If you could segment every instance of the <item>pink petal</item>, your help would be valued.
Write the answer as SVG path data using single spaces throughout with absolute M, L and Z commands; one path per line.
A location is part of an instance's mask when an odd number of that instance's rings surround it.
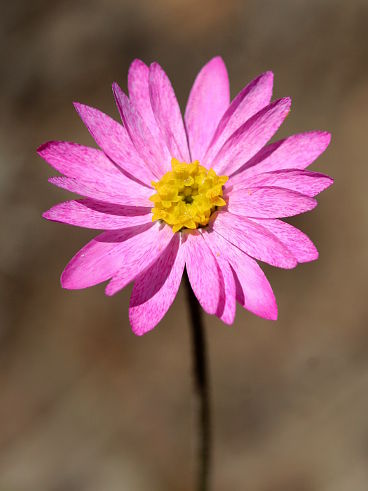
M 250 187 L 277 187 L 289 189 L 298 192 L 307 196 L 314 197 L 328 187 L 333 183 L 333 179 L 326 175 L 319 173 L 309 171 L 294 169 L 287 170 L 282 170 L 248 176 L 246 172 L 236 175 L 230 179 L 233 190 L 238 190 Z
M 119 206 L 112 204 L 95 201 L 91 199 L 83 199 L 79 200 L 74 200 L 61 203 L 53 207 L 44 213 L 43 217 L 49 220 L 87 228 L 107 230 L 121 229 L 152 222 L 152 216 L 147 208 L 127 207 Z
M 117 231 L 104 232 L 91 241 L 85 246 L 73 257 L 64 270 L 61 276 L 61 283 L 63 288 L 70 289 L 80 289 L 92 286 L 107 280 L 113 276 L 124 264 L 126 260 L 126 251 L 130 249 L 132 243 L 137 247 L 140 242 L 149 239 L 153 240 L 157 234 L 157 225 L 151 224 L 146 224 L 139 226 Z
M 256 259 L 263 261 L 277 267 L 290 269 L 296 266 L 297 262 L 292 254 L 278 238 L 261 225 L 250 220 L 244 217 L 240 217 L 226 212 L 220 212 L 214 220 L 212 226 L 214 230 L 244 252 Z
M 228 262 L 220 257 L 216 257 L 216 261 L 219 269 L 220 289 L 219 303 L 217 308 L 216 315 L 218 317 L 227 324 L 231 325 L 234 321 L 236 310 L 236 287 L 233 273 Z
M 286 117 L 290 109 L 291 100 L 288 97 L 274 102 L 257 113 L 236 130 L 225 143 L 214 159 L 212 166 L 217 173 L 228 175 L 232 174 L 259 151 L 276 132 Z
M 125 127 L 137 151 L 141 157 L 151 169 L 153 174 L 156 178 L 160 179 L 165 172 L 170 168 L 171 161 L 169 152 L 163 140 L 154 136 L 145 122 L 145 115 L 141 115 L 133 102 L 131 102 L 118 85 L 114 82 L 113 87 L 114 95 L 119 112 Z
M 84 178 L 93 180 L 97 180 L 106 173 L 116 176 L 120 176 L 122 172 L 101 150 L 80 145 L 76 143 L 60 141 L 49 141 L 40 146 L 37 151 L 40 156 L 54 168 L 59 172 L 68 177 L 75 178 Z
M 171 227 L 155 222 L 154 226 L 151 233 L 144 236 L 138 236 L 136 240 L 130 241 L 125 250 L 121 265 L 119 269 L 106 287 L 105 293 L 110 296 L 122 289 L 132 281 L 143 271 L 148 267 L 155 262 L 168 245 L 173 236 Z
M 49 182 L 63 189 L 97 200 L 124 206 L 135 206 L 152 208 L 152 204 L 148 198 L 153 194 L 152 190 L 137 183 L 122 175 L 116 177 L 112 180 L 106 173 L 104 182 L 101 180 L 97 182 L 84 179 L 75 179 L 63 177 L 54 177 L 49 179 Z
M 153 112 L 157 122 L 171 155 L 181 161 L 190 162 L 188 144 L 180 108 L 170 81 L 162 68 L 156 63 L 152 63 L 150 67 L 149 82 L 150 97 Z
M 229 262 L 234 271 L 237 288 L 237 299 L 240 304 L 248 310 L 261 317 L 272 320 L 277 320 L 277 307 L 275 298 L 271 287 L 266 277 L 256 261 L 245 254 L 226 240 L 216 232 L 209 233 L 204 230 L 203 237 L 215 256 L 220 257 Z
M 130 66 L 128 74 L 128 83 L 129 97 L 134 106 L 136 107 L 143 119 L 153 137 L 157 141 L 162 141 L 162 136 L 153 113 L 152 108 L 149 91 L 149 68 L 142 60 L 135 59 Z
M 292 216 L 311 210 L 318 204 L 315 199 L 287 189 L 272 187 L 261 187 L 259 188 L 251 188 L 234 191 L 229 192 L 228 211 L 236 215 L 255 218 L 276 218 Z
M 266 72 L 259 76 L 242 89 L 232 102 L 220 121 L 215 133 L 213 139 L 204 159 L 204 164 L 209 167 L 212 167 L 212 162 L 218 152 L 229 137 L 244 123 L 250 118 L 270 103 L 272 95 L 273 81 L 273 72 Z
M 186 233 L 184 236 L 186 240 L 186 268 L 191 286 L 199 302 L 205 311 L 210 314 L 215 314 L 219 304 L 219 296 L 220 284 L 217 264 L 215 258 L 205 242 L 200 232 L 197 230 L 195 231 Z
M 328 132 L 318 131 L 312 131 L 294 135 L 282 140 L 272 143 L 261 150 L 236 173 L 245 172 L 248 176 L 275 170 L 290 169 L 304 169 L 310 165 L 317 157 L 323 153 L 330 143 L 331 136 Z
M 280 220 L 264 219 L 250 219 L 253 221 L 260 224 L 278 237 L 294 256 L 299 263 L 309 262 L 318 259 L 318 251 L 312 242 L 303 232 L 289 224 Z
M 149 168 L 141 158 L 134 147 L 124 127 L 108 116 L 97 109 L 78 103 L 74 103 L 75 108 L 84 123 L 96 142 L 109 158 L 110 158 L 119 166 L 130 175 L 144 183 L 150 185 L 153 175 Z
M 202 160 L 215 132 L 217 126 L 226 109 L 228 108 L 230 100 L 229 87 L 229 81 L 226 67 L 221 57 L 215 57 L 206 64 L 197 75 L 190 93 L 185 113 L 185 121 L 192 160 L 199 160 L 202 164 Z
M 135 281 L 130 299 L 129 316 L 130 322 L 134 333 L 138 335 L 142 335 L 151 330 L 159 323 L 166 313 L 175 299 L 181 280 L 185 263 L 185 258 L 184 247 L 180 246 L 180 234 L 175 234 L 170 243 L 165 250 L 153 264 L 147 270 L 143 271 Z

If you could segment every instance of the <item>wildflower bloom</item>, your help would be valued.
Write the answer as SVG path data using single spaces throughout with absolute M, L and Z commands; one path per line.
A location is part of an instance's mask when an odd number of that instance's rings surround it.
M 112 295 L 134 281 L 128 315 L 134 332 L 140 336 L 155 327 L 165 314 L 176 296 L 185 266 L 193 291 L 204 310 L 231 325 L 235 317 L 236 301 L 253 313 L 267 319 L 277 319 L 277 305 L 270 285 L 256 260 L 283 268 L 293 268 L 299 263 L 315 260 L 319 256 L 316 248 L 304 233 L 280 219 L 308 211 L 316 206 L 315 196 L 331 184 L 333 179 L 325 175 L 305 170 L 328 146 L 331 135 L 322 131 L 313 131 L 299 134 L 268 144 L 289 112 L 291 99 L 284 98 L 271 102 L 273 79 L 271 71 L 262 74 L 250 83 L 230 103 L 228 75 L 222 59 L 217 57 L 206 64 L 198 75 L 191 90 L 183 121 L 179 106 L 167 75 L 156 62 L 149 67 L 137 59 L 130 66 L 128 77 L 129 99 L 115 82 L 112 88 L 123 125 L 98 110 L 79 103 L 74 106 L 100 149 L 91 148 L 74 143 L 54 141 L 42 145 L 37 151 L 50 165 L 66 177 L 51 177 L 52 184 L 85 197 L 58 204 L 44 214 L 46 219 L 103 231 L 76 254 L 62 273 L 61 285 L 68 289 L 86 288 L 108 280 L 106 295 Z

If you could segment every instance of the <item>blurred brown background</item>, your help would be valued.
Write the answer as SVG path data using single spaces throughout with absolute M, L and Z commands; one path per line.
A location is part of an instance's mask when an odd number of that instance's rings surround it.
M 320 250 L 320 260 L 289 271 L 265 268 L 277 295 L 280 313 L 278 323 L 266 322 L 238 308 L 235 325 L 229 328 L 210 316 L 205 319 L 210 351 L 213 411 L 215 427 L 214 491 L 366 491 L 368 487 L 368 309 L 366 281 L 368 252 L 367 204 L 368 8 L 367 0 L 300 0 L 270 1 L 100 0 L 88 1 L 12 0 L 1 5 L 0 175 L 1 213 L 0 442 L 0 491 L 181 491 L 193 489 L 193 412 L 188 321 L 182 291 L 158 329 L 140 339 L 131 334 L 127 312 L 130 288 L 110 299 L 104 296 L 103 285 L 83 291 L 62 291 L 58 278 L 66 262 L 95 232 L 42 221 L 40 213 L 68 196 L 47 183 L 47 177 L 55 173 L 34 153 L 37 146 L 48 139 L 63 139 L 92 144 L 91 138 L 72 108 L 73 99 L 93 105 L 117 117 L 109 84 L 116 79 L 125 86 L 128 66 L 134 57 L 160 62 L 171 78 L 183 108 L 196 71 L 211 57 L 220 53 L 228 65 L 233 95 L 259 73 L 271 68 L 275 74 L 275 97 L 291 95 L 294 108 L 278 136 L 309 129 L 332 130 L 334 143 L 312 168 L 335 176 L 336 184 L 319 198 L 320 206 L 310 214 L 292 220 L 312 237 Z

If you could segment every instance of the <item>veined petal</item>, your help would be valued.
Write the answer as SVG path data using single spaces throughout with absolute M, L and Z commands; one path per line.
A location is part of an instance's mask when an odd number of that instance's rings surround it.
M 184 246 L 180 246 L 180 234 L 175 234 L 168 246 L 153 264 L 136 278 L 131 295 L 129 310 L 129 318 L 134 333 L 138 335 L 142 335 L 154 328 L 164 316 L 173 302 L 175 298 L 180 285 L 185 263 L 185 257 Z
M 169 151 L 163 141 L 159 138 L 153 136 L 143 117 L 135 106 L 133 102 L 131 102 L 118 85 L 119 84 L 113 83 L 113 92 L 120 115 L 130 137 L 136 150 L 144 161 L 152 170 L 153 175 L 157 178 L 161 178 L 164 173 L 168 170 L 171 162 Z
M 259 224 L 263 227 L 267 229 L 272 233 L 277 236 L 279 240 L 283 243 L 294 256 L 299 263 L 309 262 L 318 259 L 318 252 L 315 246 L 312 242 L 303 232 L 289 224 L 281 220 L 273 219 L 256 219 L 252 218 L 251 220 Z
M 122 172 L 106 155 L 103 151 L 93 148 L 80 145 L 76 143 L 60 141 L 49 141 L 40 146 L 37 150 L 38 154 L 50 165 L 59 172 L 68 177 L 75 178 L 84 178 L 94 180 L 98 180 L 106 174 L 116 176 L 120 176 Z
M 148 208 L 144 208 L 121 206 L 97 201 L 90 199 L 81 199 L 79 200 L 73 200 L 61 203 L 54 206 L 43 214 L 43 217 L 49 220 L 86 228 L 106 230 L 116 230 L 152 222 L 152 216 Z
M 135 59 L 130 66 L 128 74 L 128 85 L 129 97 L 133 104 L 137 108 L 154 139 L 159 143 L 162 142 L 164 147 L 167 145 L 163 143 L 163 139 L 152 110 L 152 108 L 149 91 L 149 68 L 142 60 Z M 163 148 L 161 153 L 165 154 L 168 152 L 167 148 Z
M 312 131 L 303 133 L 296 134 L 284 139 L 273 143 L 263 148 L 239 169 L 236 174 L 245 172 L 247 176 L 254 175 L 260 173 L 286 169 L 304 169 L 310 165 L 315 159 L 325 151 L 329 144 L 331 139 L 330 133 L 322 131 Z
M 61 283 L 63 288 L 70 289 L 80 289 L 92 286 L 107 280 L 113 276 L 117 270 L 124 265 L 126 258 L 126 252 L 130 249 L 132 241 L 138 248 L 140 241 L 152 236 L 157 229 L 157 225 L 151 223 L 125 229 L 124 230 L 104 232 L 91 241 L 85 246 L 73 257 L 64 270 L 61 276 Z
M 172 157 L 185 162 L 190 162 L 190 158 L 186 134 L 180 108 L 170 81 L 164 71 L 158 63 L 152 63 L 150 67 L 149 80 L 149 87 L 151 103 L 153 112 L 161 132 Z
M 226 111 L 220 121 L 204 159 L 204 165 L 210 168 L 216 155 L 228 138 L 243 124 L 250 118 L 270 103 L 272 95 L 273 83 L 273 73 L 269 71 L 262 74 L 255 79 L 239 92 Z
M 234 276 L 231 268 L 228 262 L 220 257 L 216 257 L 216 261 L 219 269 L 220 289 L 219 303 L 217 308 L 216 315 L 218 317 L 227 324 L 231 325 L 234 321 L 236 310 L 236 288 Z
M 206 64 L 197 75 L 190 93 L 185 112 L 185 123 L 187 131 L 191 156 L 191 160 L 198 160 L 201 162 L 210 143 L 220 120 L 228 106 L 230 101 L 229 80 L 225 64 L 221 57 L 215 57 Z
M 183 236 L 185 240 L 186 252 L 186 267 L 190 283 L 194 293 L 204 310 L 210 314 L 215 314 L 219 304 L 219 299 L 220 283 L 217 265 L 215 258 L 205 242 L 200 232 L 196 230 L 192 232 L 187 233 Z
M 110 296 L 113 295 L 123 288 L 136 278 L 139 274 L 152 264 L 153 264 L 168 245 L 173 236 L 172 228 L 166 225 L 163 226 L 156 221 L 154 227 L 143 237 L 137 237 L 137 240 L 132 239 L 125 250 L 120 269 L 116 273 L 106 287 L 106 294 Z
M 64 177 L 54 177 L 49 179 L 49 182 L 63 189 L 97 200 L 124 206 L 134 206 L 152 208 L 152 203 L 148 200 L 152 194 L 152 190 L 128 179 L 124 176 L 116 177 L 112 180 L 107 178 L 105 181 L 91 181 L 84 179 L 75 179 Z
M 233 269 L 235 281 L 237 289 L 237 301 L 246 309 L 261 317 L 272 320 L 277 320 L 277 304 L 271 287 L 266 277 L 261 269 L 255 261 L 221 236 L 216 232 L 209 233 L 205 230 L 202 235 L 216 257 L 220 257 L 229 262 Z
M 276 132 L 289 112 L 291 102 L 290 98 L 283 98 L 272 103 L 250 118 L 229 137 L 215 157 L 211 166 L 219 174 L 231 175 L 235 172 L 246 162 L 258 152 Z
M 275 235 L 265 228 L 258 222 L 256 223 L 244 217 L 240 217 L 227 212 L 222 212 L 217 215 L 212 224 L 214 230 L 244 252 L 258 260 L 265 262 L 277 267 L 289 269 L 296 266 L 297 262 L 293 255 L 288 249 Z
M 279 218 L 292 216 L 309 211 L 317 205 L 317 201 L 314 198 L 286 189 L 274 187 L 261 187 L 257 188 L 250 188 L 229 192 L 228 211 L 236 215 L 254 218 Z
M 311 197 L 315 196 L 327 188 L 333 183 L 333 179 L 326 175 L 320 173 L 296 169 L 287 169 L 252 175 L 248 176 L 246 172 L 236 175 L 231 178 L 231 185 L 233 190 L 239 190 L 251 187 L 277 187 L 289 189 Z
M 96 109 L 79 103 L 74 103 L 75 108 L 84 123 L 94 139 L 99 146 L 106 154 L 110 158 L 120 167 L 130 175 L 144 183 L 149 185 L 154 177 L 150 169 L 141 158 L 134 147 L 129 137 L 125 128 L 107 115 Z

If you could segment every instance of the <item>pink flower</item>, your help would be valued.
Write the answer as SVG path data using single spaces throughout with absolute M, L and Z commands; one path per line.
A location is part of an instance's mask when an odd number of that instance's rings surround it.
M 113 91 L 123 125 L 96 109 L 77 103 L 75 108 L 101 150 L 67 142 L 53 141 L 40 146 L 38 152 L 50 165 L 65 176 L 51 178 L 50 183 L 86 197 L 57 204 L 43 215 L 46 219 L 104 231 L 75 255 L 62 273 L 61 285 L 68 289 L 86 288 L 108 280 L 106 295 L 113 295 L 134 280 L 128 315 L 134 332 L 141 335 L 154 328 L 167 312 L 177 293 L 185 266 L 193 291 L 204 310 L 231 325 L 235 317 L 236 302 L 257 315 L 267 319 L 277 319 L 277 305 L 270 285 L 256 260 L 283 268 L 293 268 L 299 263 L 316 260 L 319 254 L 310 239 L 301 231 L 279 219 L 308 211 L 317 206 L 315 196 L 334 182 L 327 175 L 305 170 L 329 145 L 330 134 L 320 131 L 301 133 L 267 145 L 289 113 L 291 99 L 283 98 L 271 103 L 273 76 L 270 71 L 262 74 L 245 87 L 230 104 L 228 75 L 223 60 L 217 56 L 204 66 L 198 75 L 191 90 L 183 121 L 178 103 L 168 77 L 156 62 L 149 67 L 139 60 L 133 61 L 128 74 L 129 99 L 115 83 Z

